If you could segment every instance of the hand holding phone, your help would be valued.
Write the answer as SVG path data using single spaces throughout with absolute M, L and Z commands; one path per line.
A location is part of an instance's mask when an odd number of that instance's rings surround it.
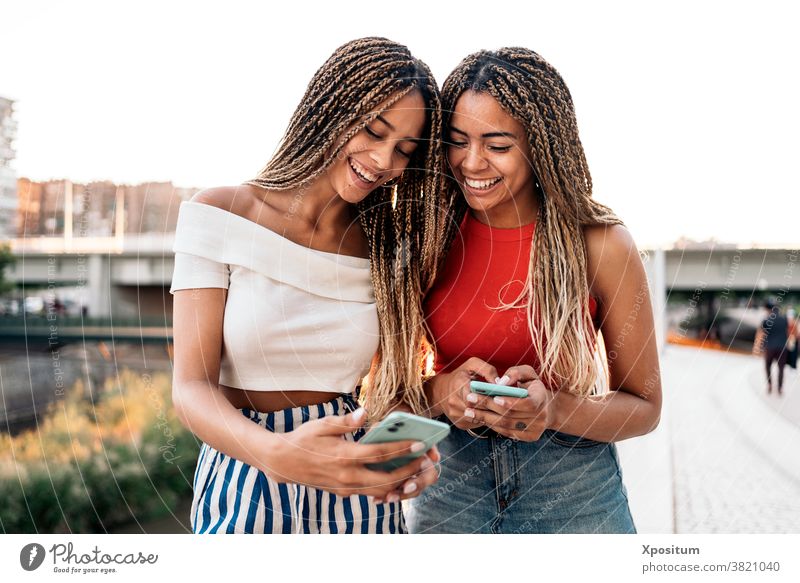
M 519 398 L 524 398 L 528 396 L 528 392 L 527 389 L 477 381 L 470 381 L 470 388 L 471 392 L 484 395 L 493 396 L 499 396 Z
M 403 455 L 380 463 L 366 464 L 366 468 L 387 472 L 395 470 L 424 455 L 435 445 L 449 434 L 450 426 L 445 423 L 404 412 L 393 412 L 382 420 L 358 441 L 365 444 L 384 443 L 398 441 L 413 440 L 425 443 L 426 447 L 418 452 Z

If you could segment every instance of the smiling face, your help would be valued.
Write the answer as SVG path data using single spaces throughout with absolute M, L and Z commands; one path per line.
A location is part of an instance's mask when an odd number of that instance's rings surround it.
M 418 90 L 412 90 L 396 102 L 349 140 L 340 152 L 336 161 L 327 169 L 327 175 L 333 189 L 341 198 L 350 203 L 356 203 L 362 200 L 376 188 L 401 174 L 405 169 L 421 138 L 426 119 L 425 102 Z
M 533 222 L 536 218 L 538 203 L 535 194 L 535 176 L 532 166 L 526 129 L 520 123 L 505 111 L 493 97 L 485 93 L 467 90 L 458 98 L 447 131 L 447 157 L 455 179 L 459 184 L 468 204 L 478 219 L 487 224 L 502 228 L 511 228 Z

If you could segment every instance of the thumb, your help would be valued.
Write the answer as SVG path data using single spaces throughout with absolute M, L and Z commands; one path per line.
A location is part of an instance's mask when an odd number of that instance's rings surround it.
M 536 380 L 539 378 L 534 369 L 528 365 L 519 365 L 521 366 L 510 367 L 505 373 L 503 377 L 499 378 L 496 384 L 512 386 L 516 386 L 517 383 L 527 382 L 532 380 Z
M 329 435 L 336 435 L 349 433 L 364 425 L 367 417 L 365 407 L 360 407 L 353 412 L 343 416 L 332 416 L 323 418 L 327 421 L 324 434 Z
M 513 378 L 515 373 L 508 372 L 502 377 L 498 377 L 494 379 L 494 384 L 501 385 L 513 385 L 517 380 Z

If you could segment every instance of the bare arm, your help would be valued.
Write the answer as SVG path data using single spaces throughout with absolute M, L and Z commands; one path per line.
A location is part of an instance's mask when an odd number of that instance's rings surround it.
M 426 413 L 429 417 L 434 418 L 444 414 L 444 410 L 442 404 L 438 399 L 438 394 L 435 388 L 435 384 L 441 380 L 441 375 L 435 375 L 426 379 L 423 384 L 425 394 L 428 405 L 428 409 Z
M 275 465 L 269 454 L 277 447 L 276 436 L 244 417 L 223 395 L 218 389 L 218 384 L 222 343 L 223 316 L 227 290 L 210 288 L 178 291 L 174 294 L 173 322 L 174 346 L 173 403 L 181 423 L 210 446 L 265 472 Z

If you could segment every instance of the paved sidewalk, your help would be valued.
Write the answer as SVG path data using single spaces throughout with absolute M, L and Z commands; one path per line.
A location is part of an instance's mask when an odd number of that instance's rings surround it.
M 659 428 L 650 435 L 619 444 L 624 476 L 634 517 L 641 533 L 771 533 L 800 532 L 800 374 L 787 368 L 783 397 L 766 396 L 762 360 L 750 356 L 667 345 L 661 359 L 664 390 L 664 410 Z

